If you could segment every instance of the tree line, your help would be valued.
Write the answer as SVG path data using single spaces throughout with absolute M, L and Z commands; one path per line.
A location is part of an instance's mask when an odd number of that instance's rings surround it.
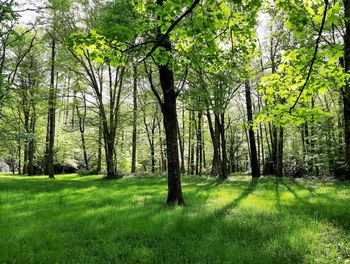
M 168 204 L 184 204 L 180 174 L 209 175 L 223 179 L 236 172 L 249 172 L 255 177 L 266 175 L 301 177 L 310 175 L 321 176 L 350 177 L 350 1 L 261 1 L 255 0 L 239 1 L 197 0 L 165 1 L 84 1 L 48 0 L 37 6 L 28 6 L 12 0 L 4 0 L 0 10 L 1 31 L 0 38 L 0 95 L 1 157 L 14 173 L 32 175 L 44 174 L 53 179 L 56 172 L 78 172 L 82 174 L 104 173 L 107 179 L 115 179 L 126 173 L 168 173 Z

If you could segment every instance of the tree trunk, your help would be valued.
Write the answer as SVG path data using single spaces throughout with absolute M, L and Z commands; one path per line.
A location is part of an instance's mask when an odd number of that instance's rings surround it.
M 283 154 L 284 136 L 284 129 L 283 127 L 279 127 L 278 145 L 277 155 L 276 170 L 276 176 L 278 177 L 282 177 L 283 175 Z
M 250 159 L 251 163 L 252 177 L 255 178 L 260 177 L 260 171 L 258 159 L 257 154 L 256 144 L 255 137 L 253 129 L 253 119 L 252 106 L 251 93 L 249 80 L 246 80 L 245 87 L 246 102 L 247 112 L 247 118 L 249 125 L 249 131 Z
M 217 117 L 218 119 L 219 128 L 221 140 L 221 144 L 222 160 L 222 173 L 221 177 L 222 179 L 226 179 L 228 177 L 227 172 L 227 153 L 226 146 L 225 127 L 225 117 L 224 113 L 221 113 L 220 116 Z
M 184 203 L 181 186 L 179 157 L 178 146 L 177 131 L 178 123 L 177 119 L 176 102 L 177 96 L 174 83 L 174 75 L 170 65 L 166 64 L 164 65 L 158 65 L 160 83 L 162 89 L 164 102 L 161 107 L 162 111 L 166 138 L 167 151 L 168 169 L 168 191 L 167 204 L 172 205 L 176 204 L 183 205 Z M 169 37 L 167 37 L 161 42 L 160 47 L 164 49 L 171 54 L 172 49 Z M 157 0 L 158 5 L 162 5 L 163 0 Z M 163 35 L 159 34 L 158 39 L 159 41 Z
M 22 152 L 21 147 L 21 141 L 19 138 L 18 143 L 18 175 L 21 175 L 22 174 L 21 169 L 21 150 Z
M 188 174 L 194 175 L 195 173 L 195 151 L 194 138 L 196 124 L 195 119 L 195 115 L 194 111 L 191 111 L 191 121 L 192 119 L 191 125 L 192 129 L 191 137 L 190 154 L 190 173 Z
M 188 148 L 187 165 L 187 174 L 190 175 L 191 173 L 191 154 L 192 138 L 192 113 L 193 112 L 189 111 L 189 118 L 188 141 Z
M 29 176 L 35 175 L 34 174 L 34 163 L 35 145 L 35 137 L 29 141 L 28 158 L 28 165 L 27 172 Z M 35 135 L 35 132 L 36 118 L 34 110 L 33 110 L 31 118 L 30 126 L 32 135 Z
M 103 131 L 103 122 L 102 120 L 103 116 L 102 116 L 103 114 L 101 110 L 101 107 L 99 107 L 99 116 L 98 125 L 99 123 L 98 130 L 98 152 L 97 169 L 97 173 L 101 173 L 102 165 L 102 140 L 104 136 Z M 103 83 L 101 79 L 100 81 L 100 88 L 96 87 L 96 89 L 99 89 L 101 96 L 103 92 Z
M 79 129 L 81 137 L 82 146 L 83 150 L 83 154 L 85 166 L 85 168 L 88 172 L 89 168 L 89 164 L 87 152 L 86 148 L 85 137 L 85 127 L 86 109 L 86 102 L 85 95 L 83 95 L 83 105 L 84 109 L 83 110 L 83 114 L 81 114 L 79 108 L 78 104 L 76 104 L 76 110 L 79 121 Z
M 180 171 L 181 174 L 184 174 L 185 169 L 184 168 L 185 164 L 184 163 L 185 158 L 184 157 L 184 146 L 183 144 L 184 138 L 182 138 L 181 133 L 179 127 L 178 128 L 178 135 L 180 151 L 181 162 Z
M 157 120 L 158 126 L 159 138 L 160 152 L 160 156 L 161 162 L 160 171 L 164 172 L 167 169 L 166 160 L 164 156 L 163 143 L 162 131 L 160 121 L 157 116 L 158 122 Z
M 98 151 L 97 168 L 97 173 L 101 173 L 102 161 L 102 129 L 101 118 L 101 114 L 99 114 L 99 119 L 98 136 Z
M 131 173 L 135 173 L 136 171 L 136 159 L 137 139 L 137 113 L 138 109 L 137 100 L 137 66 L 134 65 L 133 70 L 133 121 L 132 140 L 132 156 L 131 169 Z
M 21 100 L 23 100 L 24 108 L 23 112 L 24 116 L 24 128 L 26 133 L 30 133 L 29 122 L 29 118 L 30 112 L 28 108 L 28 104 L 26 96 Z M 24 152 L 23 167 L 23 171 L 22 169 L 23 174 L 27 174 L 28 162 L 28 158 L 29 144 L 28 140 L 25 140 L 24 143 Z
M 217 122 L 216 121 L 215 130 L 213 124 L 209 110 L 207 112 L 207 116 L 209 128 L 213 146 L 213 159 L 212 163 L 211 176 L 218 176 L 221 174 L 222 170 L 222 165 L 220 157 L 220 136 L 219 131 L 217 126 Z
M 200 112 L 198 112 L 198 116 L 197 133 L 197 159 L 199 159 L 196 163 L 196 173 L 200 175 L 202 175 L 202 168 L 203 154 L 202 135 L 202 113 Z
M 48 138 L 47 167 L 47 171 L 49 178 L 55 178 L 54 175 L 53 159 L 54 151 L 55 129 L 56 101 L 55 80 L 55 48 L 56 42 L 54 38 L 52 39 L 51 62 L 51 78 L 50 82 L 49 101 L 49 108 L 48 112 L 49 118 L 49 134 Z

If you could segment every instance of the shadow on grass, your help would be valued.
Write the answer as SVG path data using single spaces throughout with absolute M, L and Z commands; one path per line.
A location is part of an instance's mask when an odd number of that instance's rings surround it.
M 218 217 L 224 217 L 229 209 L 230 210 L 231 210 L 235 208 L 245 199 L 255 190 L 259 180 L 258 178 L 252 178 L 252 179 L 245 191 L 239 195 L 236 199 L 217 210 L 213 213 L 213 216 Z
M 229 211 L 237 207 L 259 187 L 262 180 L 266 189 L 275 187 L 278 204 L 281 207 L 279 182 L 265 179 L 230 183 L 224 187 L 240 191 L 238 197 L 214 212 L 206 210 L 206 203 L 211 190 L 222 184 L 215 181 L 207 184 L 204 180 L 186 180 L 189 184 L 184 186 L 184 195 L 192 201 L 187 208 L 171 208 L 164 206 L 166 195 L 166 183 L 162 179 L 158 180 L 132 178 L 113 182 L 96 181 L 67 183 L 63 180 L 55 181 L 56 187 L 49 187 L 58 192 L 40 196 L 42 181 L 37 181 L 36 186 L 28 182 L 19 188 L 8 186 L 21 184 L 19 181 L 5 184 L 10 190 L 2 200 L 8 199 L 6 211 L 0 219 L 0 229 L 5 231 L 0 236 L 0 244 L 5 252 L 2 256 L 0 248 L 0 262 L 10 262 L 14 259 L 21 263 L 37 262 L 80 263 L 302 263 L 307 259 L 308 245 L 300 238 L 300 244 L 295 244 L 295 233 L 302 235 L 303 219 L 299 223 L 297 218 L 293 218 L 300 209 L 310 210 L 308 203 L 301 203 L 284 206 L 289 210 L 280 215 L 267 213 L 239 211 L 239 214 L 227 217 Z M 39 194 L 17 203 L 14 199 L 27 189 L 33 194 L 38 190 Z M 287 190 L 300 198 L 296 191 L 289 187 Z M 205 183 L 197 189 L 196 183 Z M 71 188 L 68 193 L 63 186 Z M 320 210 L 325 210 L 322 203 Z
M 312 218 L 325 223 L 330 223 L 337 226 L 342 228 L 345 232 L 350 233 L 350 214 L 348 201 L 344 199 L 336 199 L 325 194 L 320 193 L 316 191 L 301 184 L 294 180 L 288 181 L 281 179 L 276 179 L 276 197 L 280 197 L 279 190 L 279 184 L 283 185 L 288 192 L 292 193 L 297 203 L 286 204 L 282 207 L 279 202 L 279 198 L 277 198 L 277 201 L 279 209 L 283 208 L 292 212 L 296 212 L 301 215 L 302 214 L 306 215 Z M 293 185 L 301 190 L 306 190 L 310 194 L 304 199 L 300 197 L 295 189 L 294 189 L 289 185 Z M 333 182 L 333 187 L 336 188 L 337 182 Z M 312 203 L 307 199 L 313 198 Z

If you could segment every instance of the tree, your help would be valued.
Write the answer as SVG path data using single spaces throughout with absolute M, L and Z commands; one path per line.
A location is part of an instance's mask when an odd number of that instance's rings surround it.
M 257 154 L 256 144 L 254 132 L 253 127 L 253 119 L 252 104 L 250 86 L 249 80 L 247 79 L 245 83 L 245 94 L 246 98 L 247 114 L 247 118 L 249 130 L 250 161 L 251 162 L 252 178 L 256 178 L 260 176 L 260 171 L 258 159 Z

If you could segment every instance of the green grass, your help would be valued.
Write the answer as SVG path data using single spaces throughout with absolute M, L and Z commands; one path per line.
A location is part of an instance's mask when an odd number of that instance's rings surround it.
M 167 191 L 166 179 L 158 177 L 126 178 L 114 181 L 102 180 L 100 176 L 91 176 L 63 175 L 54 180 L 49 180 L 44 177 L 22 177 L 0 176 L 0 263 L 350 263 L 350 184 L 342 182 L 331 182 L 323 183 L 315 181 L 282 179 L 278 181 L 272 177 L 266 177 L 254 182 L 249 177 L 237 176 L 223 182 L 197 177 L 183 177 L 183 188 L 187 206 L 171 208 L 164 206 Z

